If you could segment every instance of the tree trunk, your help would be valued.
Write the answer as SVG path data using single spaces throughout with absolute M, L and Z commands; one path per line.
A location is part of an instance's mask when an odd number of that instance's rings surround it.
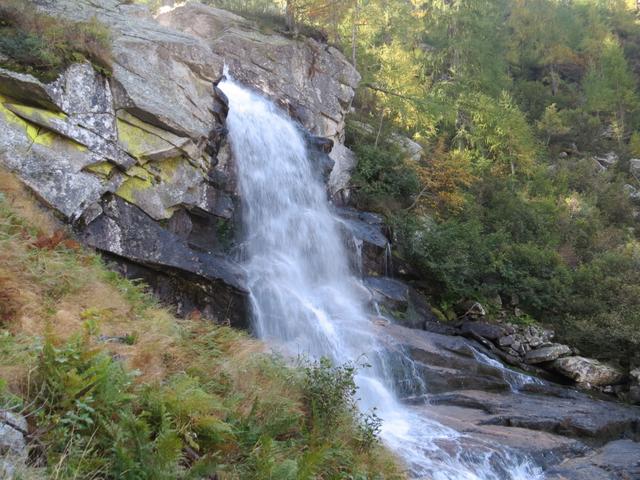
M 359 0 L 354 0 L 354 9 L 352 23 L 352 63 L 353 67 L 357 69 L 356 48 L 357 32 L 359 17 Z
M 552 64 L 550 67 L 551 86 L 552 90 L 552 96 L 556 96 L 559 90 L 558 75 L 555 69 L 555 65 Z
M 286 25 L 288 30 L 292 32 L 296 32 L 295 9 L 294 0 L 287 0 L 286 4 L 285 17 Z
M 385 111 L 384 112 L 384 108 L 381 113 L 380 120 L 376 137 L 374 145 L 374 147 L 377 147 L 378 145 L 382 129 Z

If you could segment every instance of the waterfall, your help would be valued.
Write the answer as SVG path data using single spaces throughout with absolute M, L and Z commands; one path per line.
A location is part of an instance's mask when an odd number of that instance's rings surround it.
M 529 480 L 544 478 L 538 468 L 506 450 L 476 442 L 465 442 L 465 436 L 424 416 L 424 407 L 420 412 L 400 403 L 395 393 L 396 377 L 404 382 L 415 373 L 405 363 L 410 360 L 399 361 L 387 350 L 370 318 L 367 304 L 369 296 L 361 281 L 350 271 L 347 252 L 339 232 L 338 222 L 329 205 L 324 185 L 309 160 L 303 138 L 297 126 L 266 99 L 243 87 L 228 76 L 219 86 L 228 97 L 230 108 L 227 121 L 231 146 L 237 166 L 244 227 L 247 277 L 255 332 L 258 337 L 293 355 L 304 354 L 312 358 L 327 357 L 339 364 L 365 357 L 371 368 L 362 369 L 356 376 L 362 410 L 376 409 L 383 422 L 381 434 L 383 441 L 405 461 L 411 478 L 442 480 Z M 421 382 L 416 379 L 412 388 L 420 388 Z

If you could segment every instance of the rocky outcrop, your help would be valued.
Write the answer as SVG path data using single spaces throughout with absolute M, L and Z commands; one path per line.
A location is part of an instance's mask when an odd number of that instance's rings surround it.
M 479 341 L 504 361 L 514 366 L 528 370 L 532 367 L 545 372 L 558 380 L 568 380 L 582 388 L 593 389 L 620 394 L 623 398 L 631 397 L 631 384 L 627 387 L 620 385 L 625 379 L 624 373 L 620 368 L 577 355 L 577 350 L 566 345 L 552 342 L 555 332 L 533 325 L 517 325 L 506 323 L 495 323 L 480 319 L 463 318 L 457 325 L 457 333 Z
M 358 272 L 361 276 L 380 275 L 387 275 L 391 268 L 391 250 L 390 243 L 385 233 L 385 225 L 381 216 L 372 213 L 359 211 L 352 208 L 337 208 L 336 212 L 344 241 L 351 253 L 352 266 L 354 271 Z
M 552 344 L 544 347 L 529 351 L 524 357 L 525 364 L 536 364 L 553 361 L 560 358 L 571 354 L 572 350 L 568 346 L 560 344 Z
M 624 376 L 620 369 L 605 364 L 594 359 L 591 359 L 580 356 L 570 356 L 572 357 L 560 358 L 552 362 L 552 368 L 564 375 L 570 378 L 580 385 L 589 386 L 604 386 L 616 384 L 622 380 Z
M 453 428 L 463 434 L 458 440 L 463 450 L 492 452 L 497 444 L 530 457 L 547 472 L 548 477 L 556 480 L 586 478 L 635 478 L 639 465 L 636 457 L 626 458 L 627 454 L 635 455 L 639 450 L 640 430 L 640 408 L 625 405 L 593 397 L 581 392 L 554 385 L 505 367 L 480 344 L 468 339 L 430 332 L 422 332 L 387 323 L 378 327 L 379 336 L 390 348 L 396 363 L 405 367 L 409 364 L 412 375 L 400 376 L 397 389 L 420 414 Z M 602 476 L 579 476 L 586 471 L 602 473 Z M 620 448 L 624 455 L 616 455 L 616 448 Z
M 343 146 L 345 117 L 349 110 L 360 76 L 355 69 L 337 49 L 310 38 L 293 38 L 276 33 L 266 33 L 255 23 L 229 12 L 195 3 L 189 3 L 157 17 L 159 23 L 198 38 L 209 46 L 213 54 L 210 58 L 210 67 L 221 72 L 225 63 L 231 75 L 246 85 L 252 86 L 275 101 L 312 134 L 332 139 L 335 144 L 330 154 L 335 163 L 329 184 L 330 192 L 339 198 L 344 194 L 355 162 L 352 153 Z
M 12 479 L 20 467 L 24 465 L 27 459 L 28 451 L 26 437 L 28 430 L 27 420 L 22 416 L 8 410 L 0 409 L 0 478 L 5 479 Z
M 85 243 L 105 253 L 125 274 L 145 279 L 163 299 L 174 304 L 184 316 L 195 310 L 227 323 L 245 325 L 243 273 L 226 254 L 234 248 L 237 193 L 233 160 L 225 138 L 226 98 L 215 86 L 227 61 L 236 77 L 272 96 L 314 134 L 306 135 L 319 171 L 342 187 L 348 182 L 352 159 L 339 142 L 344 122 L 359 76 L 338 51 L 310 39 L 293 39 L 277 34 L 262 34 L 256 25 L 228 12 L 191 4 L 162 17 L 160 23 L 144 8 L 116 0 L 55 0 L 36 4 L 47 13 L 73 20 L 96 19 L 109 27 L 113 46 L 113 73 L 107 79 L 88 63 L 73 65 L 52 84 L 44 84 L 30 76 L 0 69 L 0 162 L 18 175 L 33 192 L 72 226 Z M 333 149 L 346 154 L 337 170 L 327 154 Z M 273 67 L 263 68 L 269 60 Z
M 206 139 L 215 122 L 214 103 L 211 82 L 220 76 L 221 70 L 212 59 L 212 52 L 206 44 L 198 38 L 158 24 L 146 10 L 117 0 L 55 0 L 50 2 L 42 2 L 42 8 L 53 14 L 69 19 L 86 21 L 94 17 L 110 28 L 114 61 L 112 79 L 114 94 L 114 106 L 116 110 L 125 110 L 164 130 L 196 140 Z
M 343 55 L 334 48 L 310 38 L 289 38 L 279 34 L 265 34 L 255 23 L 229 12 L 193 2 L 158 17 L 159 23 L 201 39 L 209 46 L 215 55 L 212 59 L 212 65 L 220 71 L 226 62 L 230 72 L 236 79 L 261 91 L 286 108 L 292 117 L 298 119 L 311 133 L 338 141 L 343 138 L 344 120 L 360 77 Z
M 166 300 L 204 311 L 220 321 L 244 325 L 242 271 L 218 254 L 228 250 L 233 230 L 235 184 L 230 156 L 219 133 L 223 128 L 226 112 L 225 99 L 217 93 L 212 82 L 221 74 L 210 61 L 213 52 L 201 40 L 161 26 L 134 7 L 108 0 L 100 2 L 58 0 L 41 4 L 49 13 L 81 21 L 94 17 L 111 28 L 114 62 L 112 77 L 106 78 L 86 63 L 71 66 L 60 78 L 47 86 L 30 76 L 0 71 L 0 161 L 14 172 L 47 204 L 72 224 L 84 242 L 106 253 L 119 262 L 129 261 L 169 279 L 157 283 L 181 285 L 181 297 L 165 296 Z
M 629 440 L 616 440 L 608 443 L 601 448 L 584 456 L 567 459 L 547 472 L 546 480 L 620 480 L 640 478 L 640 443 Z

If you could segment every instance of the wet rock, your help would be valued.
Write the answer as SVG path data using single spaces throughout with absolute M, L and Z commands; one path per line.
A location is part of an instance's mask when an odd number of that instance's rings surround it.
M 372 298 L 384 312 L 388 316 L 392 317 L 395 322 L 405 327 L 419 329 L 425 329 L 427 324 L 434 325 L 438 323 L 426 298 L 414 288 L 399 280 L 386 277 L 365 277 L 364 284 L 368 287 L 372 294 Z
M 532 350 L 525 354 L 524 361 L 528 364 L 537 364 L 552 361 L 564 356 L 570 355 L 572 352 L 570 347 L 560 344 L 556 344 Z
M 182 238 L 159 225 L 139 209 L 116 196 L 112 196 L 102 202 L 103 213 L 87 225 L 78 227 L 78 232 L 83 242 L 106 253 L 137 263 L 146 268 L 158 272 L 155 278 L 147 272 L 143 279 L 159 286 L 163 283 L 157 277 L 163 277 L 168 289 L 170 283 L 172 291 L 179 291 L 184 303 L 190 298 L 194 308 L 204 309 L 206 305 L 200 304 L 199 299 L 207 299 L 209 308 L 231 315 L 230 323 L 241 326 L 246 326 L 244 305 L 246 293 L 243 270 L 222 255 L 195 250 Z
M 312 163 L 316 168 L 325 183 L 327 183 L 335 164 L 334 160 L 330 157 L 329 153 L 333 147 L 334 141 L 327 138 L 314 136 L 304 132 L 309 156 Z
M 580 384 L 595 386 L 602 386 L 614 384 L 622 380 L 624 376 L 622 372 L 617 368 L 600 362 L 596 360 L 578 356 L 569 356 L 571 357 L 559 358 L 553 362 L 552 367 L 556 371 Z
M 378 215 L 349 208 L 338 208 L 336 211 L 345 243 L 349 246 L 353 256 L 354 267 L 364 276 L 373 275 L 386 275 L 390 268 L 390 249 L 389 242 L 384 232 L 385 226 L 382 218 Z
M 465 389 L 478 389 L 494 391 L 510 390 L 510 386 L 504 377 L 501 369 L 478 360 L 476 356 L 477 347 L 468 340 L 461 337 L 452 337 L 436 333 L 416 330 L 392 324 L 387 326 L 380 330 L 380 335 L 389 345 L 392 350 L 398 350 L 407 354 L 414 362 L 413 368 L 419 377 L 424 381 L 429 393 L 437 393 Z
M 442 404 L 436 398 L 436 403 L 426 407 L 422 413 L 439 422 L 466 434 L 468 436 L 461 439 L 464 449 L 471 448 L 476 451 L 483 449 L 490 449 L 496 445 L 505 446 L 530 458 L 539 466 L 546 469 L 568 458 L 582 455 L 589 451 L 588 447 L 578 440 L 543 431 L 537 431 L 519 427 L 488 424 L 484 423 L 488 415 L 484 410 L 483 405 L 475 402 L 462 406 Z
M 391 312 L 395 311 L 404 313 L 408 310 L 409 302 L 409 286 L 399 281 L 384 277 L 366 277 L 364 280 L 365 285 L 371 290 L 374 300 Z
M 640 409 L 613 402 L 593 399 L 582 393 L 565 390 L 563 397 L 528 393 L 512 394 L 502 394 L 498 392 L 474 391 L 461 391 L 429 397 L 431 405 L 443 404 L 482 410 L 485 414 L 481 422 L 487 425 L 501 425 L 557 434 L 565 437 L 581 439 L 585 441 L 603 443 L 626 436 L 638 439 L 640 423 Z
M 546 480 L 630 480 L 640 478 L 640 443 L 629 440 L 618 440 L 609 443 L 593 452 L 587 455 L 576 458 L 567 459 L 547 472 Z

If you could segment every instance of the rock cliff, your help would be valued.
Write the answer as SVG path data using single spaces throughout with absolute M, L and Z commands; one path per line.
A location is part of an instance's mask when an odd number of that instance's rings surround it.
M 48 14 L 72 20 L 96 19 L 109 27 L 113 53 L 113 73 L 107 79 L 88 63 L 74 64 L 52 84 L 43 84 L 31 76 L 0 69 L 0 162 L 12 170 L 87 243 L 117 261 L 125 273 L 144 278 L 184 314 L 196 309 L 217 320 L 242 325 L 244 321 L 243 272 L 232 259 L 237 198 L 233 161 L 225 138 L 226 98 L 214 87 L 226 63 L 234 76 L 273 97 L 307 129 L 310 146 L 321 158 L 319 168 L 331 170 L 333 163 L 325 155 L 332 147 L 344 157 L 343 136 L 344 118 L 349 108 L 359 76 L 337 50 L 310 39 L 293 39 L 277 34 L 263 34 L 255 24 L 225 11 L 191 3 L 155 20 L 146 9 L 114 0 L 56 0 L 37 4 Z M 348 168 L 338 161 L 330 174 L 343 183 L 332 182 L 334 192 L 348 181 Z

